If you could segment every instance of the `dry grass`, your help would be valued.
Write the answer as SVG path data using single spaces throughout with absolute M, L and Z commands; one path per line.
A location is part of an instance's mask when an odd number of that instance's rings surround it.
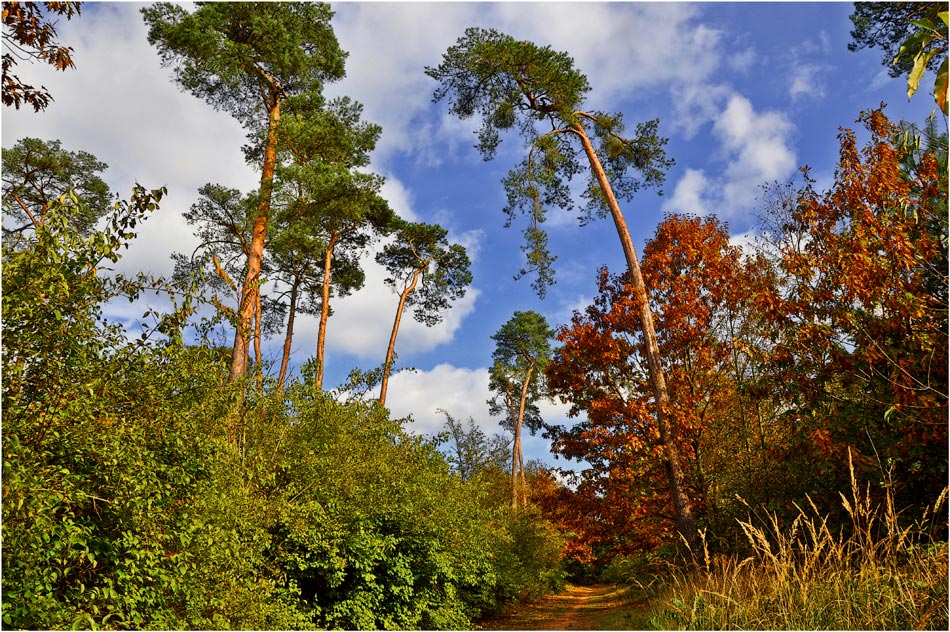
M 652 628 L 665 629 L 948 629 L 948 562 L 947 543 L 934 538 L 947 496 L 946 488 L 922 519 L 907 527 L 901 527 L 889 492 L 883 507 L 872 505 L 868 492 L 859 490 L 852 468 L 851 498 L 840 495 L 854 527 L 849 537 L 834 533 L 811 501 L 807 510 L 797 507 L 799 513 L 789 528 L 783 529 L 774 515 L 768 515 L 760 527 L 748 522 L 740 523 L 754 553 L 746 558 L 715 556 L 704 573 L 676 575 L 665 591 L 666 596 L 650 621 Z

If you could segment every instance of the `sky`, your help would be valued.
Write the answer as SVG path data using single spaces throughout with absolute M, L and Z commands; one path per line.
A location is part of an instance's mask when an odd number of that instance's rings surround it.
M 345 79 L 327 86 L 326 96 L 348 96 L 364 105 L 364 119 L 383 128 L 370 168 L 386 178 L 382 194 L 403 219 L 441 223 L 472 258 L 473 285 L 436 326 L 426 327 L 405 315 L 397 342 L 398 372 L 391 378 L 387 403 L 394 416 L 413 415 L 408 429 L 427 434 L 440 430 L 444 409 L 460 420 L 472 418 L 489 434 L 502 431 L 486 406 L 494 334 L 516 311 L 537 310 L 554 326 L 569 323 L 572 312 L 592 303 L 600 266 L 620 273 L 625 265 L 616 230 L 608 220 L 580 227 L 574 214 L 552 210 L 547 226 L 558 279 L 543 301 L 534 294 L 529 279 L 513 279 L 522 264 L 522 222 L 505 228 L 503 177 L 524 155 L 519 137 L 506 136 L 495 160 L 485 163 L 474 148 L 476 123 L 450 117 L 446 103 L 432 103 L 435 82 L 423 73 L 471 26 L 490 28 L 570 54 L 592 85 L 586 104 L 592 109 L 622 113 L 629 127 L 657 117 L 674 164 L 661 191 L 644 190 L 622 207 L 639 253 L 666 212 L 715 214 L 726 223 L 738 244 L 754 235 L 761 185 L 792 178 L 807 164 L 820 189 L 833 182 L 839 127 L 852 127 L 860 112 L 886 103 L 889 117 L 922 123 L 936 106 L 924 88 L 908 102 L 905 80 L 889 78 L 879 50 L 849 52 L 851 3 L 505 3 L 344 3 L 334 3 L 333 27 L 342 48 L 348 52 Z M 89 151 L 110 166 L 103 178 L 126 199 L 134 183 L 169 189 L 159 211 L 147 220 L 117 269 L 170 275 L 172 251 L 191 253 L 198 241 L 181 215 L 196 201 L 198 188 L 210 181 L 249 192 L 259 185 L 259 172 L 243 160 L 245 132 L 237 121 L 177 87 L 148 42 L 138 3 L 84 3 L 81 17 L 58 22 L 59 42 L 74 48 L 76 69 L 57 73 L 47 66 L 17 66 L 22 79 L 47 86 L 55 99 L 45 112 L 2 108 L 2 145 L 7 149 L 23 138 L 59 139 L 65 149 Z M 366 284 L 357 294 L 334 301 L 327 334 L 326 387 L 342 384 L 352 368 L 373 369 L 383 362 L 398 298 L 383 282 L 386 274 L 373 260 L 373 250 L 365 258 Z M 294 365 L 312 357 L 316 346 L 316 318 L 301 317 L 294 331 Z M 549 442 L 539 436 L 523 439 L 524 458 L 571 467 L 549 455 Z M 134 329 L 146 307 L 142 302 L 110 305 L 108 314 Z M 541 408 L 546 422 L 570 424 L 566 404 L 545 402 Z M 264 356 L 279 364 L 280 336 L 266 342 Z M 920 85 L 933 86 L 929 74 Z

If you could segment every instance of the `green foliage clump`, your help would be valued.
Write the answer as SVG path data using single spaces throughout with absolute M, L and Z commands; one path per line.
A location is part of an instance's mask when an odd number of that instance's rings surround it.
M 452 470 L 434 441 L 409 434 L 377 402 L 340 402 L 316 387 L 309 371 L 289 387 L 269 393 L 259 381 L 228 383 L 227 366 L 216 349 L 182 341 L 194 304 L 188 288 L 141 276 L 132 279 L 98 273 L 104 261 L 115 261 L 145 215 L 156 208 L 163 192 L 137 188 L 131 202 L 117 205 L 107 228 L 84 237 L 69 220 L 80 201 L 67 195 L 50 205 L 44 224 L 4 243 L 3 308 L 5 324 L 3 352 L 3 623 L 15 628 L 266 629 L 329 628 L 370 629 L 469 628 L 475 618 L 500 608 L 504 600 L 536 597 L 558 584 L 561 543 L 552 526 L 537 516 L 512 513 L 490 477 L 478 471 L 468 481 Z M 186 298 L 137 339 L 103 314 L 108 300 L 139 298 L 148 289 Z

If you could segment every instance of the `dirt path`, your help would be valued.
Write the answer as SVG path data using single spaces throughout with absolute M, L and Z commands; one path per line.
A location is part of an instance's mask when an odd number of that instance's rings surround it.
M 632 605 L 625 596 L 622 588 L 612 585 L 604 585 L 587 587 L 568 585 L 564 592 L 546 598 L 539 603 L 519 606 L 514 609 L 506 616 L 478 622 L 483 629 L 494 630 L 595 630 L 630 629 Z

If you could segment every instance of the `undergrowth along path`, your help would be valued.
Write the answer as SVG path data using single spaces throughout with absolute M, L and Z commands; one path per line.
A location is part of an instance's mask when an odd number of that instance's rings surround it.
M 515 606 L 507 615 L 479 622 L 482 629 L 495 630 L 607 630 L 638 629 L 638 614 L 643 604 L 632 603 L 624 588 L 614 585 L 578 586 L 568 584 L 563 592 L 548 596 L 538 603 Z

